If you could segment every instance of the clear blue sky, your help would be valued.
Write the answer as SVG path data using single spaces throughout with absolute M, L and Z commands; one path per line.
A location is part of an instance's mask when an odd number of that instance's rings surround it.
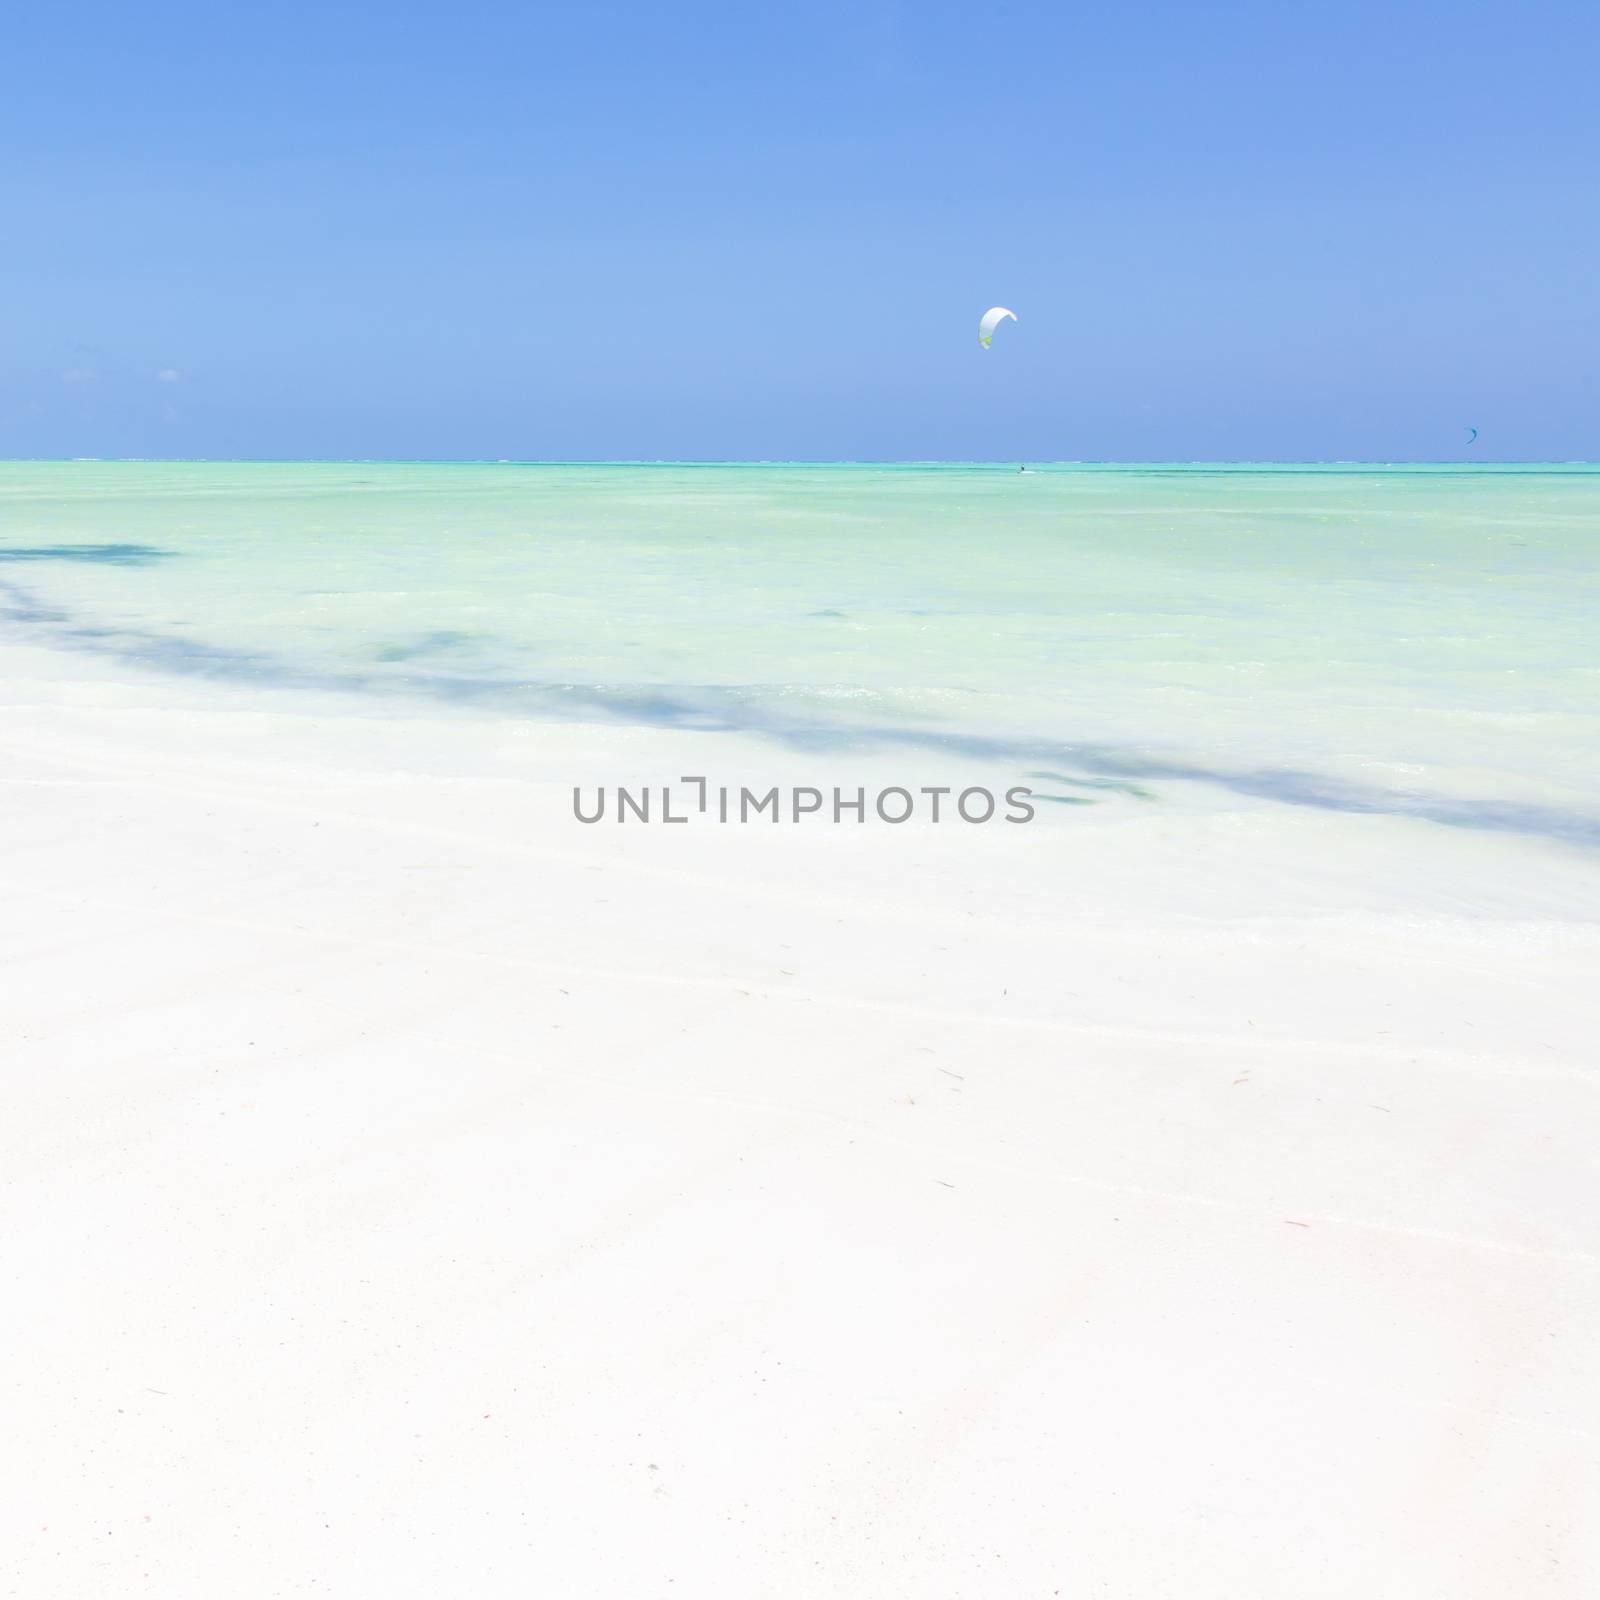
M 0 53 L 1 455 L 183 455 L 579 458 L 1451 459 L 1476 425 L 1483 459 L 1600 457 L 1600 9 L 1590 0 L 1513 7 L 1483 4 L 841 5 L 131 5 L 64 1 L 13 9 Z M 975 345 L 976 318 L 996 301 L 1017 309 L 986 356 Z

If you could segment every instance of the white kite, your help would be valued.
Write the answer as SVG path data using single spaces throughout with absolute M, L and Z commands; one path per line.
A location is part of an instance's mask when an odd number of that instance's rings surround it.
M 1013 312 L 1003 307 L 994 307 L 985 313 L 980 321 L 979 332 L 979 344 L 984 349 L 990 348 L 993 335 L 1000 322 L 1005 319 L 1018 320 Z

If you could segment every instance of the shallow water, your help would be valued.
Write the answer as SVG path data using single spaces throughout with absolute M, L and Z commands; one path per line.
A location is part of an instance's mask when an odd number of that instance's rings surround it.
M 750 730 L 797 745 L 874 743 L 992 755 L 1123 792 L 1181 778 L 1297 804 L 1416 814 L 1454 823 L 1600 842 L 1600 468 L 1248 467 L 682 466 L 470 464 L 0 463 L 0 582 L 8 637 L 122 662 L 135 670 L 453 708 L 464 704 L 525 717 L 578 715 Z

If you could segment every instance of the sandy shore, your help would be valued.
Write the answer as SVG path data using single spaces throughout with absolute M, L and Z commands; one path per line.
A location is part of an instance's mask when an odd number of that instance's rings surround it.
M 103 673 L 19 649 L 3 656 L 5 1188 L 9 1592 L 19 1595 L 656 1596 L 1582 1596 L 1597 1582 L 1596 1005 L 1600 866 L 1575 846 L 1206 795 L 1053 811 L 1029 827 L 581 827 L 570 816 L 572 782 L 661 781 L 696 770 L 746 781 L 901 781 L 892 755 L 812 761 L 733 736 L 424 716 Z

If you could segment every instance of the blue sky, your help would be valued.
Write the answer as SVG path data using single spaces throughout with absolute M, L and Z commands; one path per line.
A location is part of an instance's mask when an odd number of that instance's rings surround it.
M 1600 458 L 1600 9 L 1592 5 L 890 5 L 274 6 L 64 4 L 14 13 L 6 32 L 0 112 L 1 455 L 343 456 L 541 458 L 1451 459 L 1476 425 L 1482 459 Z M 997 301 L 1019 312 L 982 354 L 974 324 Z

